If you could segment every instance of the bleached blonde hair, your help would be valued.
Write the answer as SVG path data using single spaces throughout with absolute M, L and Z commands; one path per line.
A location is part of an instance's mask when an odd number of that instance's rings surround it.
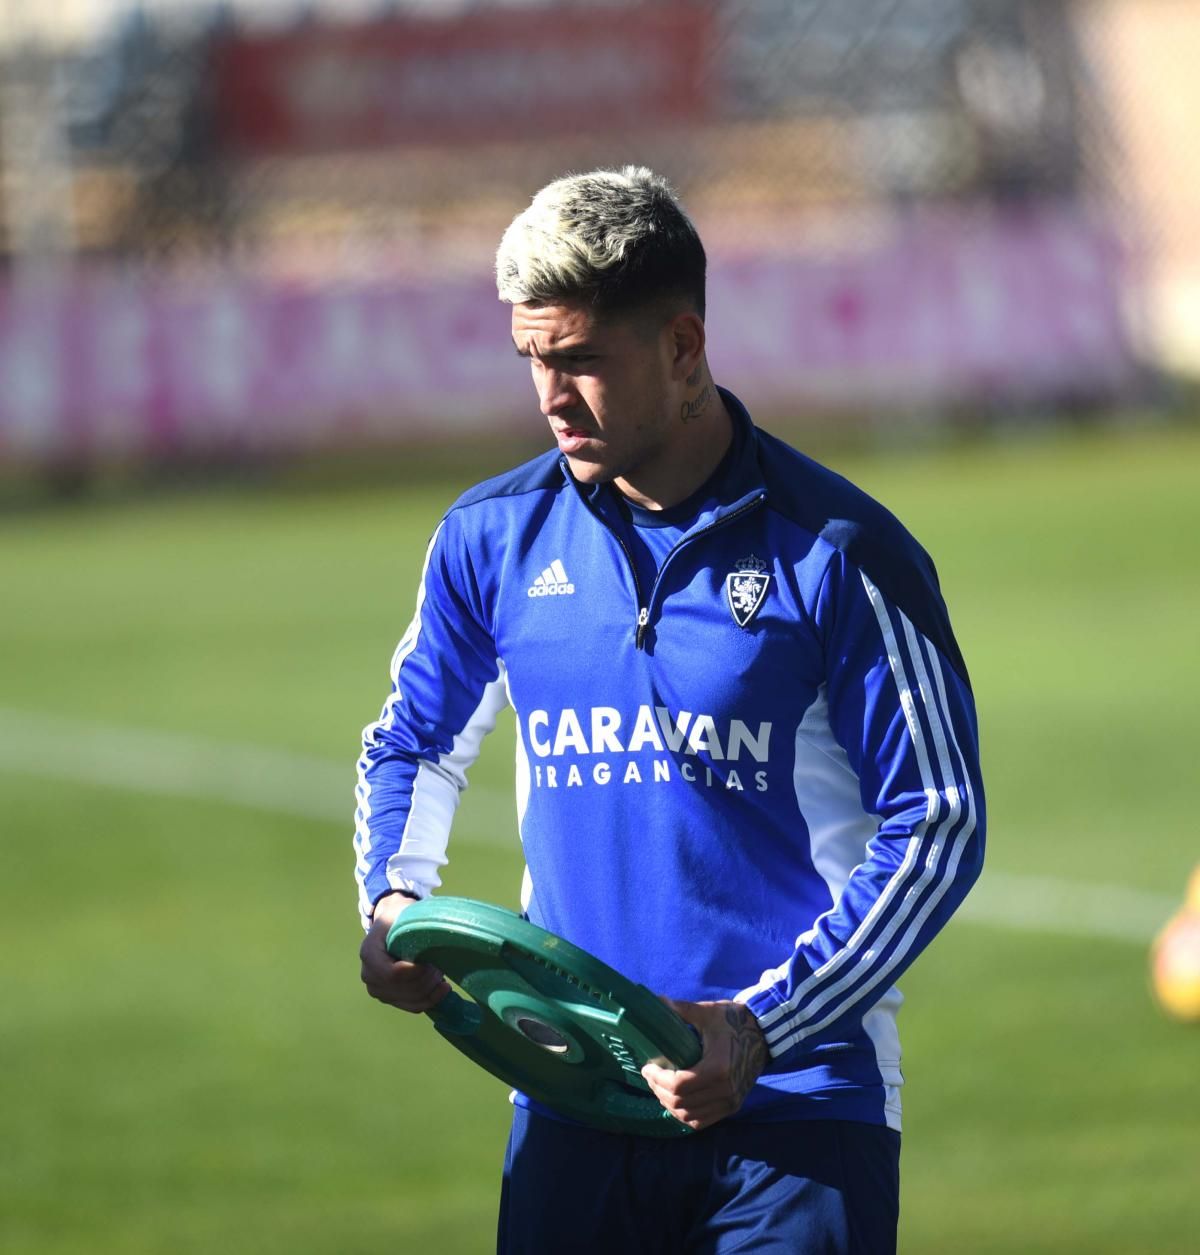
M 602 313 L 624 313 L 668 298 L 684 301 L 704 317 L 705 252 L 698 235 L 667 180 L 644 167 L 628 165 L 620 169 L 605 169 L 563 177 L 542 188 L 505 231 L 496 254 L 496 281 L 500 300 L 513 304 L 585 300 Z

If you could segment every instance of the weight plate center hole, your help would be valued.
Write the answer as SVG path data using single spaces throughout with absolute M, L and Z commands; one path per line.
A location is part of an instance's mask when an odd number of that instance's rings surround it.
M 553 1027 L 538 1019 L 526 1015 L 515 1018 L 515 1026 L 525 1037 L 538 1046 L 554 1054 L 566 1054 L 570 1047 L 569 1040 Z

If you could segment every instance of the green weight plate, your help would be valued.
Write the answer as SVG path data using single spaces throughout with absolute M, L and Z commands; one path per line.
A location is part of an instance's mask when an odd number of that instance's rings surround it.
M 662 1108 L 639 1073 L 648 1060 L 679 1069 L 692 1066 L 700 1058 L 700 1044 L 693 1030 L 649 990 L 631 981 L 585 951 L 503 908 L 465 898 L 440 897 L 423 900 L 404 910 L 388 933 L 387 948 L 394 958 L 436 965 L 457 987 L 430 1014 L 440 1035 L 479 1065 L 532 1098 L 566 1116 L 596 1128 L 665 1137 L 685 1135 L 692 1131 Z

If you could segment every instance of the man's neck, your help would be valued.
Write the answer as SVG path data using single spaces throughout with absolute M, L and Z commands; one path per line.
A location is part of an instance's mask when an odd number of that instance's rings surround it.
M 729 449 L 733 436 L 733 419 L 706 369 L 702 378 L 678 403 L 677 436 L 672 446 L 654 466 L 640 469 L 633 479 L 616 478 L 613 484 L 626 498 L 645 509 L 653 511 L 668 509 L 687 499 L 709 479 Z

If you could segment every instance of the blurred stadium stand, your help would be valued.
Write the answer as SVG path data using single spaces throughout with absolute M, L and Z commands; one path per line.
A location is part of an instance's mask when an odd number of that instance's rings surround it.
M 654 165 L 677 185 L 710 247 L 714 367 L 763 417 L 845 414 L 887 421 L 1117 406 L 1144 400 L 1164 370 L 1197 367 L 1200 209 L 1182 132 L 1198 94 L 1186 68 L 1200 51 L 1200 4 L 1189 0 L 627 0 L 347 3 L 65 3 L 46 7 L 0 0 L 0 465 L 183 458 L 221 451 L 298 451 L 527 426 L 532 402 L 490 283 L 490 260 L 501 229 L 542 183 L 565 171 L 633 161 Z

